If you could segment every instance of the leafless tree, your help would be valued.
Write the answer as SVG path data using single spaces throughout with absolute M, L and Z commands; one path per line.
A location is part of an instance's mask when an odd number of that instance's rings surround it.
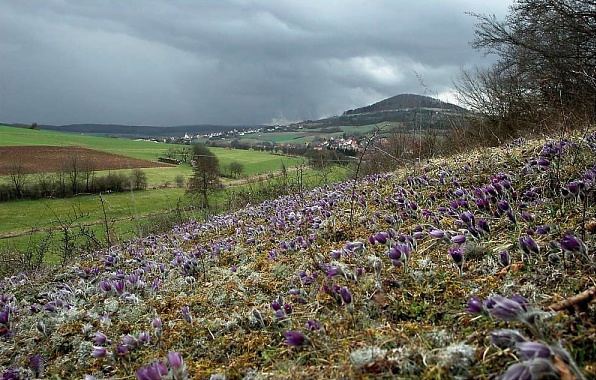
M 25 168 L 21 161 L 17 161 L 12 163 L 9 167 L 8 173 L 15 192 L 17 197 L 21 198 L 23 195 L 25 187 L 28 177 L 25 171 Z
M 85 186 L 85 192 L 90 193 L 92 187 L 94 176 L 95 178 L 96 167 L 95 163 L 90 159 L 86 158 L 82 158 L 80 161 L 80 174 Z
M 493 16 L 473 14 L 478 20 L 473 47 L 497 55 L 498 61 L 491 69 L 465 73 L 457 84 L 461 102 L 493 122 L 498 121 L 512 128 L 519 128 L 530 124 L 541 125 L 541 119 L 561 110 L 583 116 L 592 122 L 596 115 L 596 0 L 517 0 L 510 8 L 510 12 L 503 21 Z
M 74 154 L 68 158 L 64 164 L 63 172 L 64 171 L 69 182 L 71 191 L 74 196 L 78 193 L 78 187 L 79 181 L 81 174 L 81 158 L 78 154 Z

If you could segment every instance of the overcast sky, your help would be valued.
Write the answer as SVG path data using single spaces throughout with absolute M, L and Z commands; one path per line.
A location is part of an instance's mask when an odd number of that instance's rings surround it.
M 446 99 L 461 68 L 487 64 L 490 59 L 470 48 L 475 22 L 465 11 L 506 15 L 509 0 L 320 0 L 272 1 L 110 0 L 0 0 L 0 121 L 13 122 L 62 124 L 75 123 L 113 123 L 167 125 L 211 123 L 222 124 L 251 124 L 310 119 L 333 115 L 401 93 L 428 94 Z

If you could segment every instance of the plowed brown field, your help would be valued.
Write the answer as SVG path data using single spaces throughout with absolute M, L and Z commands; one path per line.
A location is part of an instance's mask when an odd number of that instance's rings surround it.
M 0 147 L 0 175 L 8 175 L 16 167 L 22 168 L 22 173 L 56 172 L 65 169 L 68 165 L 75 157 L 80 168 L 84 165 L 90 164 L 93 170 L 107 170 L 137 168 L 168 167 L 174 165 L 132 158 L 100 151 L 79 147 L 37 146 L 11 146 L 9 147 Z

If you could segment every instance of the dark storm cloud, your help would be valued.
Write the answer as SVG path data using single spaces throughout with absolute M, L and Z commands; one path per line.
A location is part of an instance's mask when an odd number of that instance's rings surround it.
M 461 68 L 486 62 L 485 57 L 469 48 L 474 22 L 464 11 L 505 14 L 507 5 L 502 1 L 455 0 L 451 1 L 366 1 L 362 0 L 324 1 L 152 1 L 19 0 L 0 2 L 0 121 L 56 123 L 94 122 L 168 125 L 198 123 L 243 124 L 315 118 L 334 114 L 400 93 L 409 92 L 445 96 L 451 91 L 451 83 Z

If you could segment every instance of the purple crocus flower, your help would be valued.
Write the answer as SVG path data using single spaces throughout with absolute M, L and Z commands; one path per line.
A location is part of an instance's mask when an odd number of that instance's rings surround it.
M 168 368 L 163 362 L 159 361 L 146 366 L 139 368 L 136 372 L 136 378 L 139 380 L 160 380 L 168 375 Z
M 480 298 L 474 296 L 469 299 L 467 306 L 467 311 L 472 314 L 477 314 L 481 313 L 484 309 L 484 308 L 483 304 Z
M 284 333 L 285 341 L 287 345 L 296 347 L 304 345 L 306 342 L 306 338 L 304 334 L 302 332 L 294 330 L 291 330 Z
M 550 231 L 550 227 L 547 225 L 543 225 L 545 226 L 540 226 L 536 227 L 536 234 L 541 235 L 545 235 L 549 233 Z
M 462 234 L 458 234 L 460 235 L 456 235 L 451 238 L 451 242 L 457 244 L 463 244 L 466 240 L 466 236 Z
M 552 353 L 551 349 L 547 346 L 541 343 L 537 342 L 528 341 L 524 341 L 516 344 L 516 349 L 522 359 L 523 358 L 525 360 L 535 358 L 550 358 Z

